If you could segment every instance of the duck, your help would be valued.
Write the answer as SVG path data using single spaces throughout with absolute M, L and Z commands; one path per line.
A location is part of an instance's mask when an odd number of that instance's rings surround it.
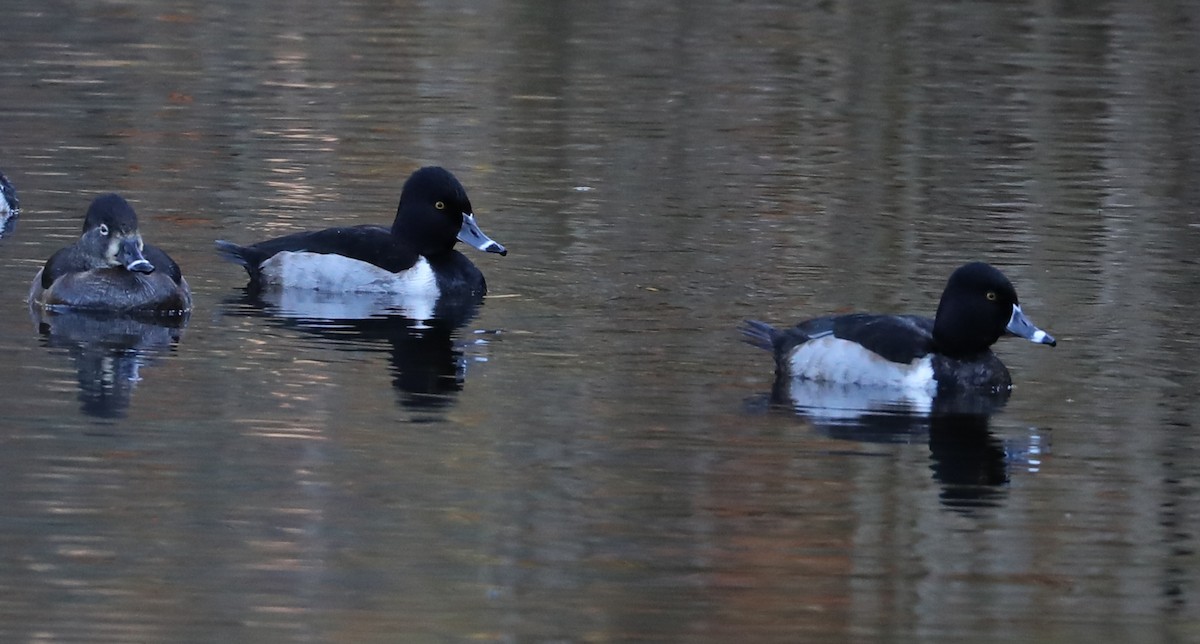
M 166 315 L 184 315 L 191 311 L 192 299 L 190 289 L 177 263 L 162 250 L 143 242 L 135 210 L 120 194 L 112 193 L 94 198 L 86 213 L 81 237 L 73 244 L 54 253 L 34 277 L 29 296 L 29 302 L 45 311 L 82 310 L 121 313 L 148 313 Z
M 14 187 L 8 178 L 0 171 L 0 237 L 9 230 L 14 220 L 18 217 L 20 210 L 20 204 Z
M 395 217 L 390 228 L 377 225 L 344 226 L 296 233 L 243 246 L 222 239 L 216 242 L 217 251 L 224 259 L 243 266 L 249 275 L 251 290 L 305 289 L 333 294 L 379 294 L 426 297 L 435 302 L 439 298 L 481 298 L 488 290 L 483 273 L 463 254 L 454 249 L 458 240 L 484 252 L 506 256 L 506 248 L 483 233 L 476 221 L 472 205 L 463 186 L 451 172 L 435 165 L 416 169 L 403 185 Z
M 752 345 L 773 352 L 777 379 L 802 379 L 850 385 L 874 386 L 930 392 L 940 395 L 950 392 L 974 391 L 997 392 L 1012 389 L 1010 372 L 990 348 L 1003 336 L 1010 335 L 1053 347 L 1057 345 L 1055 338 L 1035 325 L 1022 311 L 1015 288 L 1000 270 L 987 263 L 975 260 L 954 270 L 946 283 L 934 318 L 912 315 L 855 313 L 817 317 L 782 330 L 759 320 L 746 320 L 742 327 L 744 339 Z

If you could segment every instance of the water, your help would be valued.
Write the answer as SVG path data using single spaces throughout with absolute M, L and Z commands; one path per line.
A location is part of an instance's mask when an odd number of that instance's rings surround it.
M 1200 468 L 1196 391 L 1200 132 L 1197 9 L 1168 3 L 604 3 L 109 3 L 74 6 L 18 0 L 7 5 L 0 83 L 0 167 L 18 186 L 24 213 L 0 245 L 0 362 L 5 379 L 0 458 L 0 639 L 7 641 L 550 641 L 1061 640 L 1185 641 L 1200 638 L 1198 531 Z M 1000 265 L 1017 286 L 1025 312 L 1060 341 L 1054 349 L 1006 339 L 997 348 L 1018 384 L 992 415 L 926 418 L 889 413 L 831 418 L 772 398 L 770 357 L 739 341 L 735 327 L 747 316 L 778 323 L 849 309 L 932 313 L 948 272 L 975 257 Z M 246 298 L 244 272 L 215 258 L 213 238 L 245 242 L 310 227 L 390 222 L 404 177 L 430 162 L 450 167 L 467 187 L 483 230 L 511 250 L 506 258 L 467 251 L 488 277 L 490 298 L 454 323 L 413 330 L 404 319 L 320 320 Z M 43 334 L 21 302 L 40 263 L 76 236 L 89 200 L 114 189 L 136 205 L 146 238 L 174 255 L 192 284 L 197 308 L 182 329 L 94 328 L 87 319 Z

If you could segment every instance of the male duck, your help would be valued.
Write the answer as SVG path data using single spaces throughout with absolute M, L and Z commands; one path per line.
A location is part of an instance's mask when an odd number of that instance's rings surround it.
M 34 278 L 30 293 L 30 302 L 50 310 L 61 308 L 130 313 L 147 313 L 181 315 L 191 310 L 191 293 L 178 265 L 162 250 L 143 243 L 134 209 L 121 195 L 110 194 L 95 198 L 86 213 L 82 235 L 77 242 L 54 253 Z
M 506 255 L 506 248 L 486 236 L 476 223 L 466 191 L 452 173 L 440 167 L 423 167 L 412 174 L 403 186 L 395 219 L 390 229 L 381 226 L 363 225 L 297 233 L 244 246 L 217 240 L 218 252 L 225 258 L 246 267 L 253 288 L 298 288 L 339 293 L 368 293 L 426 297 L 436 300 L 439 296 L 480 297 L 486 294 L 486 283 L 481 271 L 468 259 L 453 248 L 459 239 L 482 251 Z
M 1012 387 L 1008 370 L 989 348 L 1005 333 L 1055 347 L 1055 338 L 1035 326 L 1022 312 L 1014 287 L 999 270 L 983 262 L 972 262 L 955 269 L 944 290 L 934 319 L 911 315 L 852 314 L 821 317 L 805 321 L 782 331 L 760 321 L 747 320 L 742 330 L 748 343 L 774 352 L 778 376 L 850 384 L 922 389 L 937 392 L 972 390 L 1001 391 Z
M 6 176 L 0 171 L 0 236 L 3 236 L 4 232 L 7 231 L 11 223 L 19 215 L 19 202 L 14 187 Z

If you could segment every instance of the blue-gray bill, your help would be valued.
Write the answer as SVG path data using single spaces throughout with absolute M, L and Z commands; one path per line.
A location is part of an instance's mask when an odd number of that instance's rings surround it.
M 1056 340 L 1049 334 L 1035 326 L 1029 318 L 1024 315 L 1019 305 L 1014 304 L 1012 316 L 1006 328 L 1008 332 L 1013 335 L 1027 339 L 1035 343 L 1046 344 L 1052 346 L 1056 346 Z
M 121 240 L 119 248 L 117 258 L 129 272 L 152 273 L 155 267 L 144 257 L 142 252 L 138 245 L 138 240 L 135 236 Z
M 479 250 L 486 252 L 497 253 L 503 256 L 507 254 L 505 247 L 488 237 L 478 226 L 472 213 L 464 213 L 463 218 L 463 223 L 457 238 L 461 241 Z

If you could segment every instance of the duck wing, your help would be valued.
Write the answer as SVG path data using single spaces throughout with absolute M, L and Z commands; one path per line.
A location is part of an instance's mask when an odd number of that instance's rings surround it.
M 411 267 L 420 258 L 416 252 L 399 241 L 388 228 L 370 225 L 332 228 L 319 231 L 301 232 L 244 246 L 221 240 L 216 241 L 217 252 L 227 260 L 244 266 L 252 277 L 256 276 L 262 263 L 281 252 L 305 252 L 321 254 L 335 254 L 372 264 L 391 272 L 398 272 Z
M 913 315 L 850 314 L 816 319 L 797 325 L 796 330 L 812 338 L 831 334 L 837 338 L 854 342 L 892 362 L 907 364 L 934 351 L 932 319 Z

